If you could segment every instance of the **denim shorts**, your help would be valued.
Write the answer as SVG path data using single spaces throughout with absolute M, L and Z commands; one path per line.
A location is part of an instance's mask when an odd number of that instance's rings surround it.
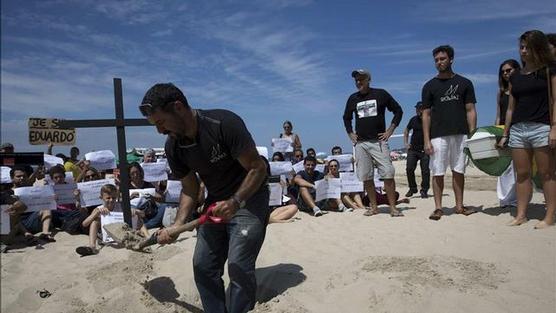
M 538 148 L 548 146 L 549 142 L 548 143 L 550 128 L 550 126 L 546 124 L 533 122 L 521 122 L 515 124 L 511 126 L 508 146 L 512 148 Z

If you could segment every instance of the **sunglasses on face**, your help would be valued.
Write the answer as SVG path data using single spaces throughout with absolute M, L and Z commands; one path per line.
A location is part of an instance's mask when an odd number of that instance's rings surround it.
M 169 104 L 176 102 L 174 101 L 170 101 L 172 102 L 168 102 L 161 105 L 153 105 L 149 103 L 140 104 L 139 109 L 141 113 L 144 117 L 148 117 L 152 115 L 155 111 L 157 108 L 161 108 L 165 107 Z
M 329 168 L 337 168 L 337 165 L 329 165 Z
M 513 69 L 504 69 L 503 68 L 502 73 L 507 74 L 505 73 L 510 73 L 515 69 L 511 68 Z

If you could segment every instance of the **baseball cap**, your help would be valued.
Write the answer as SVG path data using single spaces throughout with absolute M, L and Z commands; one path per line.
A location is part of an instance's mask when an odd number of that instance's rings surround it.
M 370 74 L 368 70 L 362 69 L 359 69 L 352 71 L 351 75 L 354 79 L 357 76 L 365 76 L 370 77 Z

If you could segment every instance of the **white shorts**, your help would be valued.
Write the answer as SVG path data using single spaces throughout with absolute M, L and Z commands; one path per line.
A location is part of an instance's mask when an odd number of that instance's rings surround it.
M 452 135 L 448 136 L 433 138 L 431 142 L 434 151 L 430 158 L 430 168 L 432 176 L 444 176 L 449 165 L 451 170 L 458 173 L 464 174 L 467 161 L 466 155 L 464 154 L 463 150 L 465 146 L 465 140 L 467 139 L 467 135 Z

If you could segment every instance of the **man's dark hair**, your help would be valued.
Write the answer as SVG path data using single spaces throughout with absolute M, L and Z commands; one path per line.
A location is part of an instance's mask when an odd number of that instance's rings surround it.
M 550 34 L 546 34 L 548 42 L 552 45 L 556 47 L 556 33 L 548 33 Z
M 180 89 L 171 83 L 160 83 L 156 84 L 149 89 L 143 97 L 142 104 L 150 104 L 154 107 L 159 107 L 163 110 L 168 111 L 172 111 L 172 109 L 167 109 L 166 104 L 176 101 L 180 101 L 186 108 L 190 108 L 188 102 L 185 96 Z
M 62 165 L 58 164 L 50 168 L 49 173 L 50 177 L 53 178 L 54 174 L 62 174 L 65 178 L 65 169 Z
M 331 150 L 332 153 L 334 150 L 338 150 L 338 148 L 341 152 L 342 150 L 342 148 L 338 146 L 334 146 Z
M 304 163 L 302 164 L 305 164 L 310 161 L 315 162 L 313 163 L 317 163 L 317 162 L 316 158 L 311 156 L 308 156 L 304 158 Z
M 316 154 L 316 150 L 315 152 L 314 148 L 308 148 L 306 151 L 307 156 L 310 152 L 311 151 Z
M 20 165 L 14 165 L 10 171 L 10 178 L 14 179 L 15 171 L 21 171 L 28 175 L 28 174 L 25 167 Z
M 274 153 L 272 157 L 272 160 L 274 160 L 274 157 L 278 156 L 280 160 L 280 161 L 284 161 L 284 155 L 280 152 L 278 151 Z
M 454 57 L 454 49 L 449 45 L 442 45 L 433 49 L 432 53 L 433 57 L 440 52 L 444 52 L 448 55 L 449 59 L 453 59 Z

